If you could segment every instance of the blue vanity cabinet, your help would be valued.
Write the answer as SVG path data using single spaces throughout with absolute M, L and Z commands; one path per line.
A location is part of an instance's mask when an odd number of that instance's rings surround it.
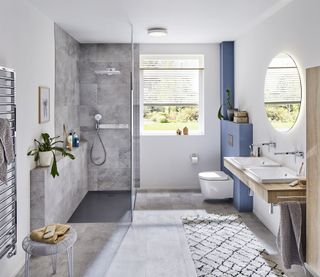
M 253 197 L 249 196 L 250 191 L 248 187 L 244 184 L 228 170 L 224 167 L 223 162 L 223 157 L 234 156 L 240 156 L 244 157 L 250 155 L 250 151 L 249 147 L 253 140 L 253 124 L 238 124 L 230 121 L 222 120 L 221 123 L 221 170 L 225 172 L 234 179 L 234 195 L 233 202 L 236 209 L 241 212 L 251 212 L 253 208 Z

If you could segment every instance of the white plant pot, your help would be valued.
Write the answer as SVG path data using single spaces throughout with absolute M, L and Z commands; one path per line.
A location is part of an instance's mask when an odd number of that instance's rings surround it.
M 49 167 L 51 164 L 53 156 L 53 153 L 51 151 L 48 151 L 44 152 L 39 152 L 39 162 L 40 166 L 45 167 Z

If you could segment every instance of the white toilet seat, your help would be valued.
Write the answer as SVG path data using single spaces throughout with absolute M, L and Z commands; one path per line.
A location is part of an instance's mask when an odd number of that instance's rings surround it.
M 233 198 L 233 179 L 227 175 L 227 174 L 222 171 L 208 171 L 206 172 L 202 172 L 198 173 L 201 190 L 202 195 L 203 194 L 204 198 L 209 200 L 210 199 L 214 200 L 215 199 L 220 199 Z
M 203 172 L 199 173 L 199 178 L 204 180 L 215 181 L 219 181 L 228 180 L 229 178 L 229 177 L 225 172 L 221 171 L 206 171 L 208 172 Z

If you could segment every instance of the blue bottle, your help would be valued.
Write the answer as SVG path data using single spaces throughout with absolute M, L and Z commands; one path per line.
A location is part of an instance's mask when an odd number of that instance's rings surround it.
M 79 147 L 80 143 L 80 140 L 78 135 L 74 132 L 73 137 L 73 147 Z

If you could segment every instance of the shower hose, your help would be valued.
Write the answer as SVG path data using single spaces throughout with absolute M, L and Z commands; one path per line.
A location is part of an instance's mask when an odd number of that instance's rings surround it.
M 94 140 L 90 150 L 90 157 L 91 161 L 94 165 L 99 166 L 103 165 L 106 161 L 106 158 L 107 154 L 106 149 L 100 135 L 100 131 L 99 128 L 97 128 L 96 133 L 99 140 L 102 146 L 104 156 L 102 161 L 100 162 L 95 162 L 93 158 L 93 150 L 95 142 L 95 140 Z

